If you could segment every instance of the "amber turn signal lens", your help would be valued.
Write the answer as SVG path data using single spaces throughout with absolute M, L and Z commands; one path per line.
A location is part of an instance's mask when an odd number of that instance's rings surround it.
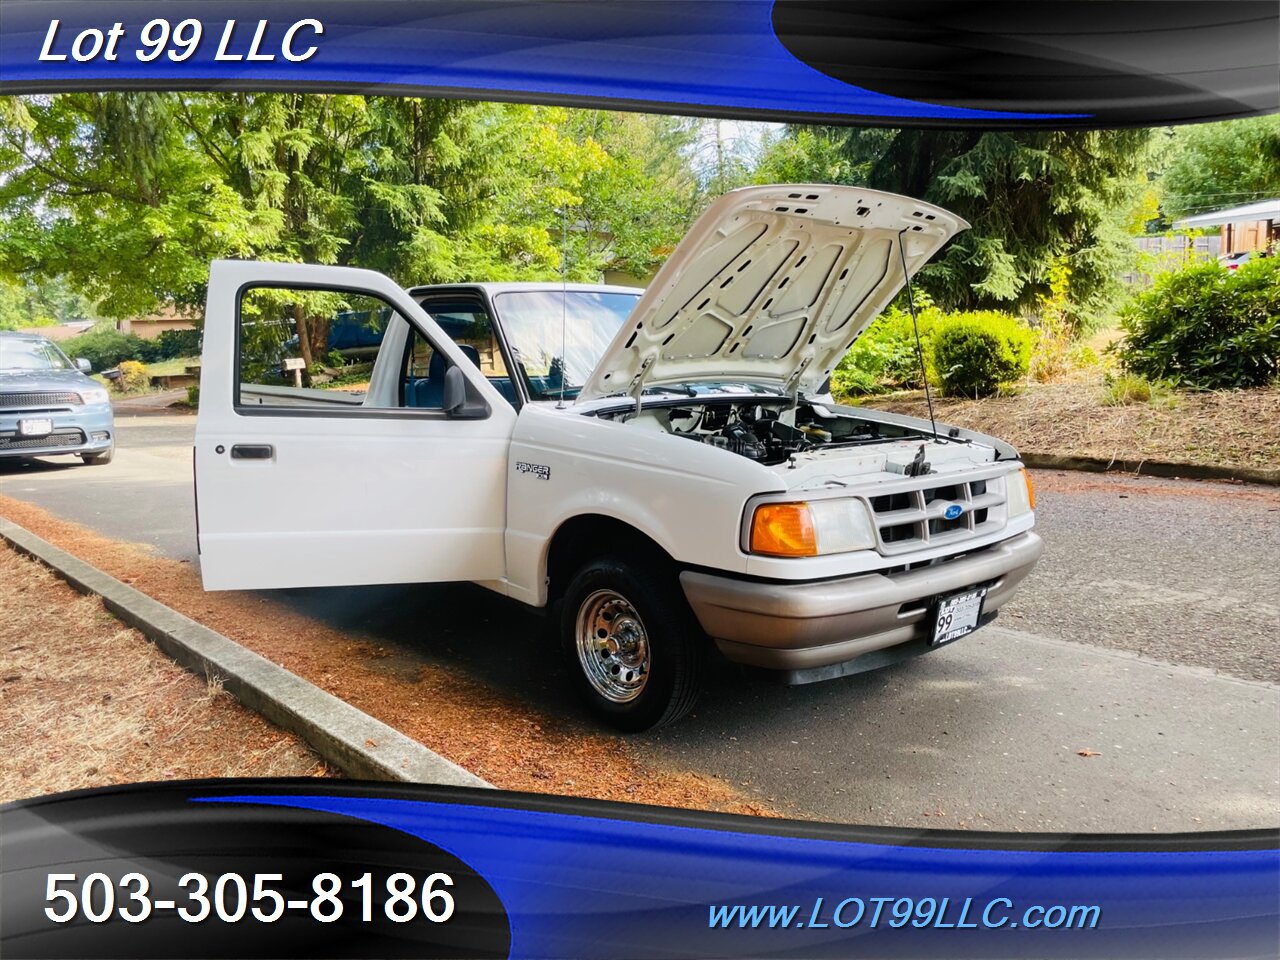
M 790 503 L 765 504 L 756 508 L 753 516 L 750 543 L 751 553 L 783 557 L 808 557 L 817 555 L 817 542 L 812 518 L 807 503 Z
M 1023 470 L 1023 474 L 1025 479 L 1030 509 L 1034 511 L 1036 504 L 1036 500 L 1034 486 L 1031 475 L 1028 470 Z

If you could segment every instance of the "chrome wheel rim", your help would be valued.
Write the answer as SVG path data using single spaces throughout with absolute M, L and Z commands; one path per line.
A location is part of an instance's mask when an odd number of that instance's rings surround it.
M 650 648 L 646 629 L 633 605 L 615 591 L 605 589 L 593 592 L 581 602 L 577 618 L 575 636 L 577 653 L 581 667 L 593 690 L 609 701 L 618 704 L 630 702 L 640 695 L 648 680 L 650 665 Z

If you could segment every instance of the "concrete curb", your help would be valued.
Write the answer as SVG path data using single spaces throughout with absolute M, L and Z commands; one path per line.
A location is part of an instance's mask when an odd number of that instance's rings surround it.
M 100 596 L 106 608 L 125 623 L 139 630 L 175 661 L 194 672 L 223 680 L 224 688 L 240 702 L 282 728 L 296 734 L 326 761 L 352 778 L 401 781 L 488 788 L 490 784 L 387 725 L 224 636 L 204 626 L 45 541 L 7 519 L 0 517 L 0 538 L 19 551 L 40 561 L 80 592 Z
M 1092 472 L 1121 472 L 1158 477 L 1205 480 L 1238 481 L 1269 485 L 1280 485 L 1280 469 L 1276 469 L 1187 464 L 1145 460 L 1135 461 L 1077 456 L 1068 456 L 1025 452 L 1020 454 L 1021 462 L 1034 469 L 1059 469 Z

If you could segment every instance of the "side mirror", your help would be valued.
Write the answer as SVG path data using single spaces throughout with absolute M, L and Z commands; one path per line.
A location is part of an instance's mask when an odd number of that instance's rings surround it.
M 76 367 L 81 373 L 88 374 L 92 372 L 92 365 L 88 359 L 81 357 L 79 358 L 75 358 L 74 363 Z
M 476 396 L 465 375 L 457 365 L 448 367 L 444 378 L 442 398 L 442 409 L 451 417 L 459 419 L 481 419 L 488 416 L 489 408 L 481 397 Z

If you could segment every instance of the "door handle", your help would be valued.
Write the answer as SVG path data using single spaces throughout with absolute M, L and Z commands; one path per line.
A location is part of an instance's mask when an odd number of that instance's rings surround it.
M 274 458 L 274 446 L 267 444 L 236 444 L 231 447 L 231 457 L 235 459 L 268 460 Z

